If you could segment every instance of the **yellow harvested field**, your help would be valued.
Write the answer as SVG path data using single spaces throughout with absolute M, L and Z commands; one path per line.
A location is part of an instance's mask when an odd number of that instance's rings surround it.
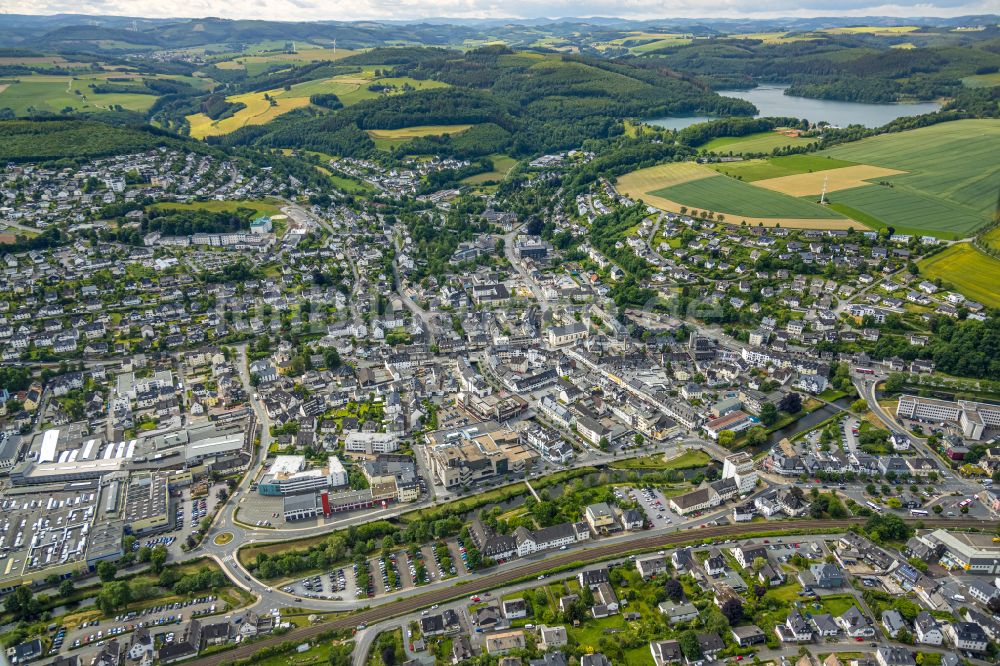
M 691 162 L 679 162 L 681 163 L 664 164 L 634 171 L 619 177 L 617 181 L 617 187 L 620 192 L 632 198 L 645 197 L 647 192 L 653 191 L 717 175 L 715 171 L 707 167 Z
M 393 140 L 408 139 L 426 136 L 435 136 L 455 134 L 465 131 L 473 126 L 470 124 L 458 124 L 454 125 L 437 125 L 417 126 L 388 130 L 367 130 L 368 134 L 374 139 L 382 139 Z
M 679 214 L 690 212 L 693 207 L 650 193 L 670 187 L 719 175 L 714 170 L 692 162 L 677 163 L 658 165 L 626 174 L 617 179 L 616 187 L 619 192 L 635 200 L 640 200 L 661 210 Z M 743 221 L 752 226 L 762 225 L 766 227 L 780 226 L 790 228 L 846 230 L 860 226 L 855 220 L 845 219 L 765 218 L 753 217 L 725 211 L 713 211 L 723 213 L 727 219 Z
M 861 226 L 858 222 L 850 219 L 777 218 L 766 218 L 752 217 L 724 211 L 712 211 L 717 213 L 721 212 L 729 220 L 738 220 L 741 224 L 744 220 L 748 225 L 770 227 L 780 226 L 786 228 L 847 230 Z M 651 194 L 643 193 L 629 196 L 635 199 L 639 199 L 646 203 L 666 212 L 682 214 L 682 208 L 689 213 L 692 207 Z M 625 190 L 619 187 L 619 191 L 626 194 Z
M 0 93 L 3 93 L 9 86 L 9 84 L 0 84 Z
M 229 60 L 231 61 L 224 61 L 216 63 L 215 65 L 218 69 L 223 70 L 244 70 L 245 66 L 240 62 Z
M 753 181 L 752 185 L 796 197 L 811 196 L 818 196 L 822 193 L 825 181 L 827 193 L 869 185 L 871 180 L 906 173 L 903 171 L 868 165 L 851 166 Z
M 281 89 L 265 92 L 249 93 L 228 97 L 227 100 L 233 102 L 241 102 L 247 106 L 230 117 L 219 120 L 213 120 L 203 113 L 186 116 L 190 126 L 190 136 L 200 139 L 210 136 L 227 134 L 247 125 L 264 124 L 285 113 L 309 104 L 309 97 L 280 97 Z M 264 94 L 269 94 L 276 104 L 264 98 Z
M 880 36 L 895 36 L 917 31 L 919 28 L 915 26 L 853 26 L 851 27 L 841 27 L 825 29 L 821 31 L 831 34 L 868 34 Z

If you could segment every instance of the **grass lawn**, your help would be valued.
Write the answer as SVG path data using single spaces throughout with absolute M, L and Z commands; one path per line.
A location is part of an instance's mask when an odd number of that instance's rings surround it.
M 844 167 L 853 166 L 857 163 L 813 154 L 802 154 L 739 162 L 721 163 L 709 165 L 715 170 L 729 176 L 750 182 L 767 179 Z
M 464 178 L 461 182 L 465 184 L 475 185 L 502 180 L 511 169 L 517 164 L 517 160 L 506 155 L 491 155 L 490 158 L 492 160 L 494 167 L 492 171 L 477 174 Z
M 801 597 L 797 594 L 802 590 L 802 586 L 797 582 L 792 582 L 771 588 L 766 592 L 765 596 L 782 602 L 789 603 L 799 600 Z
M 580 647 L 586 651 L 591 647 L 595 652 L 599 650 L 599 641 L 605 634 L 605 630 L 611 629 L 622 630 L 626 628 L 626 623 L 622 615 L 615 615 L 607 618 L 597 619 L 589 619 L 578 627 L 566 626 L 568 635 L 574 639 Z M 648 645 L 646 649 L 648 653 Z
M 918 262 L 921 276 L 931 280 L 939 278 L 953 286 L 967 297 L 980 302 L 989 307 L 1000 307 L 1000 291 L 997 287 L 1000 282 L 1000 261 L 978 251 L 970 243 L 959 243 L 931 257 Z
M 277 655 L 255 662 L 256 666 L 318 666 L 328 664 L 330 659 L 331 641 L 324 641 L 319 644 L 314 645 L 304 652 L 297 652 L 293 651 L 286 654 Z
M 680 470 L 707 466 L 713 460 L 708 454 L 699 449 L 685 451 L 679 456 L 668 460 L 661 455 L 633 458 L 613 462 L 611 467 L 617 469 L 646 469 L 669 470 Z
M 757 133 L 738 137 L 721 137 L 711 140 L 700 148 L 707 151 L 726 154 L 757 153 L 770 153 L 775 149 L 790 146 L 804 146 L 812 143 L 815 139 L 793 136 L 788 136 L 775 131 Z
M 848 395 L 846 392 L 838 390 L 834 388 L 828 388 L 818 395 L 820 399 L 831 402 Z
M 836 617 L 841 615 L 857 603 L 854 597 L 849 594 L 837 594 L 821 596 L 819 602 L 822 607 L 822 611 Z
M 440 512 L 454 509 L 463 504 L 470 509 L 474 507 L 505 500 L 518 495 L 528 494 L 528 488 L 522 480 L 514 483 L 471 496 L 457 499 L 436 507 L 409 512 L 401 515 L 402 520 L 416 520 L 432 516 Z
M 625 662 L 627 666 L 653 666 L 655 663 L 648 645 L 635 648 L 624 651 Z
M 162 203 L 154 204 L 150 207 L 165 210 L 204 210 L 212 212 L 233 212 L 240 208 L 254 209 L 256 216 L 270 216 L 280 214 L 279 201 L 266 199 L 261 200 L 219 201 L 215 200 L 184 203 Z

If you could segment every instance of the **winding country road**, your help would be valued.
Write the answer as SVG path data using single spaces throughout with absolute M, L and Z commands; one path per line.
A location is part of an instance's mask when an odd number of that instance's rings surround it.
M 341 616 L 307 627 L 295 629 L 285 634 L 239 646 L 232 650 L 203 657 L 186 663 L 198 666 L 216 666 L 251 656 L 263 648 L 287 641 L 304 642 L 326 631 L 349 629 L 359 625 L 376 623 L 436 604 L 472 594 L 485 592 L 559 567 L 600 561 L 636 551 L 650 550 L 705 539 L 722 539 L 804 529 L 819 529 L 834 533 L 858 524 L 857 518 L 828 520 L 797 520 L 739 525 L 726 525 L 657 535 L 607 543 L 589 549 L 556 554 L 551 557 L 518 567 L 501 567 L 493 576 L 401 599 L 397 601 L 351 614 Z M 996 529 L 999 525 L 994 521 L 926 519 L 921 522 L 927 527 Z

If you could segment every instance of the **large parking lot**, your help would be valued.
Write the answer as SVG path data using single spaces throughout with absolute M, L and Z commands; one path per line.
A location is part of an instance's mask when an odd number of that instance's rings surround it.
M 370 581 L 367 589 L 359 589 L 357 565 L 347 565 L 307 577 L 282 587 L 282 591 L 303 598 L 338 600 L 383 596 L 468 573 L 465 562 L 467 555 L 463 544 L 459 543 L 460 539 L 439 540 L 433 544 L 396 551 L 390 554 L 372 557 L 367 560 Z
M 87 621 L 68 633 L 61 629 L 56 635 L 60 645 L 73 651 L 86 652 L 88 648 L 97 649 L 109 639 L 133 632 L 137 629 L 145 627 L 154 635 L 160 632 L 164 633 L 164 639 L 187 619 L 203 617 L 224 612 L 227 608 L 226 603 L 217 599 L 214 595 L 207 595 L 186 601 L 154 606 L 138 611 L 133 611 L 117 616 L 112 620 L 95 620 Z M 81 658 L 85 660 L 85 655 L 81 653 Z
M 282 591 L 301 597 L 307 598 L 337 600 L 352 599 L 356 598 L 356 579 L 352 567 L 346 566 L 332 569 L 322 574 L 317 574 L 283 587 Z
M 683 520 L 673 515 L 669 509 L 669 501 L 660 490 L 653 488 L 645 488 L 622 486 L 615 488 L 615 495 L 617 499 L 635 501 L 642 507 L 646 514 L 647 519 L 651 524 L 651 529 L 662 528 Z

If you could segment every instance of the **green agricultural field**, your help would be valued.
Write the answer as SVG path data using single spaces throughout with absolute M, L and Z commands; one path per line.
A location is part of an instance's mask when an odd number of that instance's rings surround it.
M 871 215 L 896 228 L 918 229 L 925 233 L 965 237 L 992 219 L 996 209 L 1000 175 L 1000 119 L 955 121 L 904 132 L 886 134 L 832 148 L 818 154 L 855 162 L 900 170 L 906 173 L 886 177 L 892 188 L 874 186 L 836 193 L 834 199 Z
M 815 139 L 786 136 L 780 133 L 771 131 L 758 133 L 739 137 L 722 137 L 714 139 L 703 146 L 704 150 L 723 154 L 760 153 L 771 153 L 774 149 L 792 146 L 804 146 L 815 141 Z
M 106 110 L 115 105 L 119 105 L 126 109 L 136 111 L 146 111 L 158 98 L 152 95 L 118 93 L 96 94 L 87 87 L 92 83 L 104 83 L 102 78 L 73 78 L 66 76 L 47 76 L 29 76 L 6 80 L 0 84 L 0 108 L 10 108 L 18 115 L 30 115 L 33 111 L 58 113 L 67 108 L 77 111 L 97 111 Z
M 939 278 L 944 282 L 949 283 L 962 294 L 989 307 L 1000 308 L 1000 261 L 981 253 L 968 243 L 958 243 L 933 256 L 918 262 L 921 276 L 931 279 Z
M 732 178 L 719 175 L 672 186 L 650 193 L 679 203 L 691 209 L 718 211 L 724 213 L 728 222 L 737 224 L 741 215 L 750 218 L 825 219 L 840 219 L 839 214 L 812 202 L 756 187 Z
M 802 154 L 739 162 L 720 163 L 707 165 L 723 174 L 749 182 L 798 174 L 852 166 L 857 163 L 813 154 Z
M 967 87 L 974 88 L 992 87 L 1000 85 L 1000 72 L 994 72 L 996 73 L 969 76 L 962 79 L 962 83 Z
M 873 185 L 836 192 L 828 195 L 830 201 L 861 212 L 864 216 L 858 222 L 869 223 L 873 217 L 880 222 L 876 227 L 891 226 L 898 232 L 937 236 L 948 239 L 965 237 L 971 229 L 983 224 L 981 218 L 966 208 L 954 205 L 926 193 L 902 188 Z M 851 216 L 850 211 L 845 208 L 843 212 Z

